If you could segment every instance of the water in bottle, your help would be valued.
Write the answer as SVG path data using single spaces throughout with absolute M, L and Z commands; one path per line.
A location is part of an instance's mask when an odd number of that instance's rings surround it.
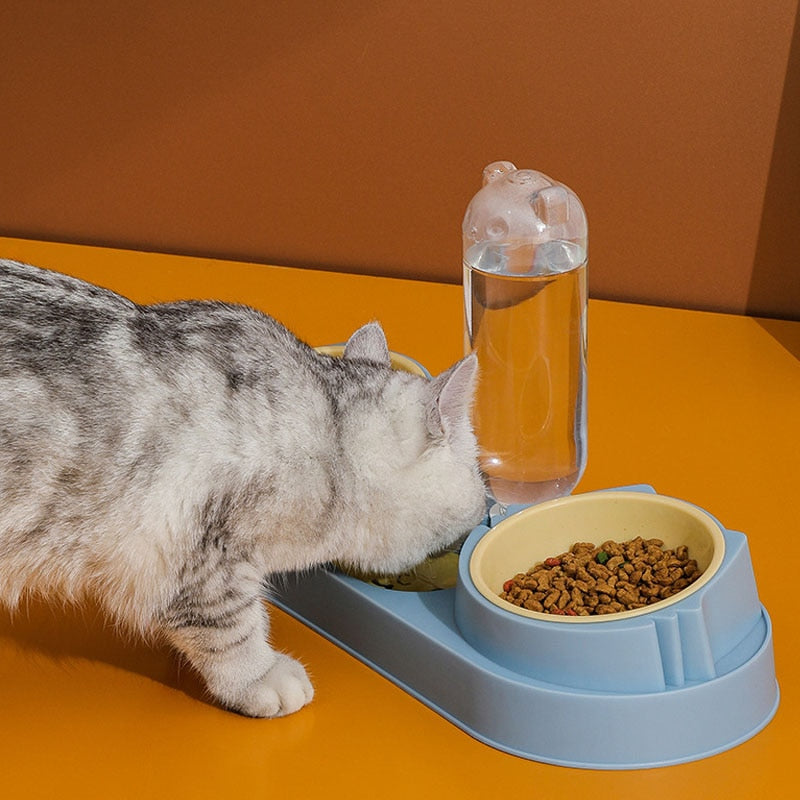
M 533 170 L 518 170 L 509 162 L 495 162 L 484 170 L 484 186 L 471 201 L 464 220 L 465 346 L 477 354 L 481 372 L 473 418 L 491 495 L 501 504 L 533 503 L 570 493 L 581 477 L 586 464 L 586 299 L 587 229 L 585 212 L 576 195 L 568 188 Z

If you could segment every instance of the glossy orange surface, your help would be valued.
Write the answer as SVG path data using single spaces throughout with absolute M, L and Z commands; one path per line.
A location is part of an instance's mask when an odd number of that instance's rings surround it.
M 206 704 L 198 680 L 167 651 L 117 637 L 93 608 L 68 609 L 33 601 L 13 615 L 0 611 L 0 796 L 80 798 L 331 797 L 354 798 L 568 796 L 779 798 L 793 796 L 800 713 L 800 628 L 796 616 L 794 565 L 800 560 L 795 497 L 800 479 L 800 365 L 794 352 L 800 340 L 800 323 L 762 323 L 752 318 L 594 301 L 589 314 L 589 462 L 580 490 L 644 482 L 706 508 L 728 527 L 747 533 L 761 598 L 773 618 L 776 665 L 782 696 L 777 715 L 761 733 L 729 751 L 694 763 L 650 770 L 603 772 L 549 766 L 505 754 L 478 742 L 329 642 L 280 612 L 273 612 L 273 640 L 307 663 L 318 691 L 311 707 L 275 722 L 245 719 Z M 461 355 L 461 297 L 454 286 L 52 244 L 0 238 L 0 256 L 24 260 L 98 282 L 143 303 L 182 297 L 212 297 L 245 302 L 270 312 L 314 345 L 342 340 L 357 325 L 375 317 L 383 321 L 392 347 L 439 371 Z

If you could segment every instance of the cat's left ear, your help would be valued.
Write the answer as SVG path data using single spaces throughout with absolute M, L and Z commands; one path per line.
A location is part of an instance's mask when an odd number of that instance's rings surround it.
M 470 354 L 431 381 L 429 385 L 428 427 L 433 434 L 449 433 L 463 425 L 470 426 L 470 414 L 478 377 L 478 362 L 476 354 Z
M 390 367 L 390 357 L 386 337 L 379 322 L 370 322 L 354 332 L 348 340 L 345 347 L 343 358 L 365 360 L 378 363 Z

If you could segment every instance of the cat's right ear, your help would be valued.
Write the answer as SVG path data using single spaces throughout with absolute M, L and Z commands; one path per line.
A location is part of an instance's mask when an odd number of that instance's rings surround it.
M 345 347 L 343 358 L 371 361 L 389 367 L 391 364 L 387 341 L 380 323 L 371 321 L 354 332 L 348 340 Z
M 473 352 L 465 357 L 448 370 L 432 380 L 429 386 L 431 398 L 428 410 L 428 426 L 433 434 L 450 432 L 462 425 L 469 425 L 471 408 L 478 379 L 478 359 Z

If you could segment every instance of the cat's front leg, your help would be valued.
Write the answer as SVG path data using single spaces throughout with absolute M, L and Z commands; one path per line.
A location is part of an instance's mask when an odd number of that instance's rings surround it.
M 257 593 L 230 585 L 224 588 L 195 583 L 185 586 L 162 617 L 164 630 L 171 643 L 182 652 L 203 677 L 210 692 L 223 706 L 248 716 L 259 717 L 276 717 L 292 713 L 310 702 L 313 696 L 313 688 L 302 665 L 294 659 L 271 648 L 267 643 L 268 619 L 266 608 Z

